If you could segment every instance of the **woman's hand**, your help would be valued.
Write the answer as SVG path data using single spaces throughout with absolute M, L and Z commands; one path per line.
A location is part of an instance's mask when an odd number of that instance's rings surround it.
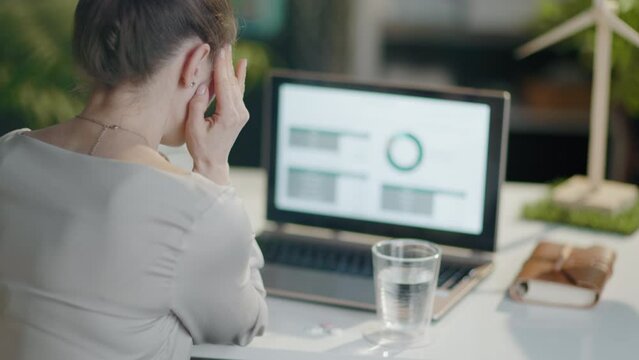
M 186 126 L 186 145 L 194 161 L 194 170 L 221 185 L 230 184 L 229 175 L 228 156 L 240 132 L 249 119 L 249 113 L 243 101 L 244 87 L 247 68 L 247 59 L 241 59 L 234 72 L 231 46 L 227 45 L 220 50 L 214 61 L 212 86 L 212 90 L 217 102 L 215 113 L 210 117 L 205 118 L 204 114 L 210 102 L 209 89 L 206 85 L 200 85 L 189 104 L 188 114 Z

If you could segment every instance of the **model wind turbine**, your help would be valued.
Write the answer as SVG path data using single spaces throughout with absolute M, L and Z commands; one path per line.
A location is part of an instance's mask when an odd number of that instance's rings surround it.
M 588 162 L 588 176 L 575 176 L 557 187 L 553 193 L 553 199 L 556 203 L 568 206 L 599 209 L 609 212 L 620 212 L 634 205 L 637 200 L 637 188 L 633 185 L 605 180 L 606 156 L 608 130 L 609 102 L 611 70 L 612 37 L 614 32 L 639 48 L 639 33 L 621 20 L 616 14 L 617 1 L 593 0 L 593 6 L 589 9 L 517 49 L 516 54 L 519 58 L 524 58 L 567 38 L 593 25 L 596 27 L 590 127 Z

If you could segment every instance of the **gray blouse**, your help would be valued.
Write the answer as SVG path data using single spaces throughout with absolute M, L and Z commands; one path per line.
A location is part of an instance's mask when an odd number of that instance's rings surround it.
M 242 204 L 232 187 L 220 186 L 197 174 L 175 175 L 145 166 L 75 153 L 20 134 L 26 130 L 17 130 L 0 138 L 0 359 L 22 360 L 125 359 L 189 359 L 192 343 L 231 343 L 244 345 L 263 332 L 267 316 L 265 293 L 259 272 L 263 259 Z

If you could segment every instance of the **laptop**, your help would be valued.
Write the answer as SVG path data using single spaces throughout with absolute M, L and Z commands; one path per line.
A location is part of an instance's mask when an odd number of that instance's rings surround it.
M 366 82 L 319 74 L 279 71 L 271 74 L 266 96 L 265 165 L 268 171 L 267 229 L 256 237 L 266 260 L 262 275 L 269 295 L 375 311 L 375 299 L 371 246 L 380 239 L 397 238 L 423 239 L 437 244 L 444 250 L 432 318 L 439 319 L 493 270 L 492 253 L 495 249 L 500 185 L 503 179 L 510 97 L 507 92 L 452 88 L 435 88 Z

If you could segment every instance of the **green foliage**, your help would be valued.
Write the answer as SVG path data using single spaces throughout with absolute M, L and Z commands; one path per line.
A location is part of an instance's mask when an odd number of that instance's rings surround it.
M 80 78 L 75 70 L 72 54 L 71 43 L 74 10 L 78 0 L 0 0 L 0 134 L 13 128 L 25 126 L 36 129 L 54 124 L 72 117 L 81 110 L 84 98 L 81 92 L 76 91 Z M 260 42 L 240 41 L 236 47 L 235 56 L 249 58 L 249 71 L 247 75 L 247 93 L 259 88 L 266 73 L 270 68 L 272 55 L 266 45 Z
M 31 0 L 0 0 L 0 74 L 0 121 L 19 119 L 26 127 L 39 128 L 71 117 L 81 108 L 81 97 L 73 91 L 76 81 L 71 52 L 71 35 L 74 8 L 77 0 L 57 0 L 53 1 Z
M 563 223 L 580 227 L 585 227 L 603 231 L 619 233 L 626 235 L 634 233 L 639 226 L 639 202 L 632 208 L 622 213 L 613 215 L 593 210 L 569 209 L 558 205 L 548 198 L 525 206 L 523 212 L 523 216 L 527 219 Z
M 621 105 L 631 115 L 635 117 L 639 116 L 639 73 L 637 69 L 639 65 L 639 49 L 622 38 L 615 36 L 613 44 L 613 66 L 612 97 L 613 101 Z M 592 6 L 592 0 L 566 0 L 562 1 L 552 0 L 545 0 L 542 4 L 541 10 L 539 31 L 547 30 L 557 25 Z M 568 41 L 568 46 L 579 49 L 584 63 L 592 69 L 594 41 L 594 29 L 589 29 Z M 639 0 L 618 0 L 619 17 L 635 29 L 639 30 Z

